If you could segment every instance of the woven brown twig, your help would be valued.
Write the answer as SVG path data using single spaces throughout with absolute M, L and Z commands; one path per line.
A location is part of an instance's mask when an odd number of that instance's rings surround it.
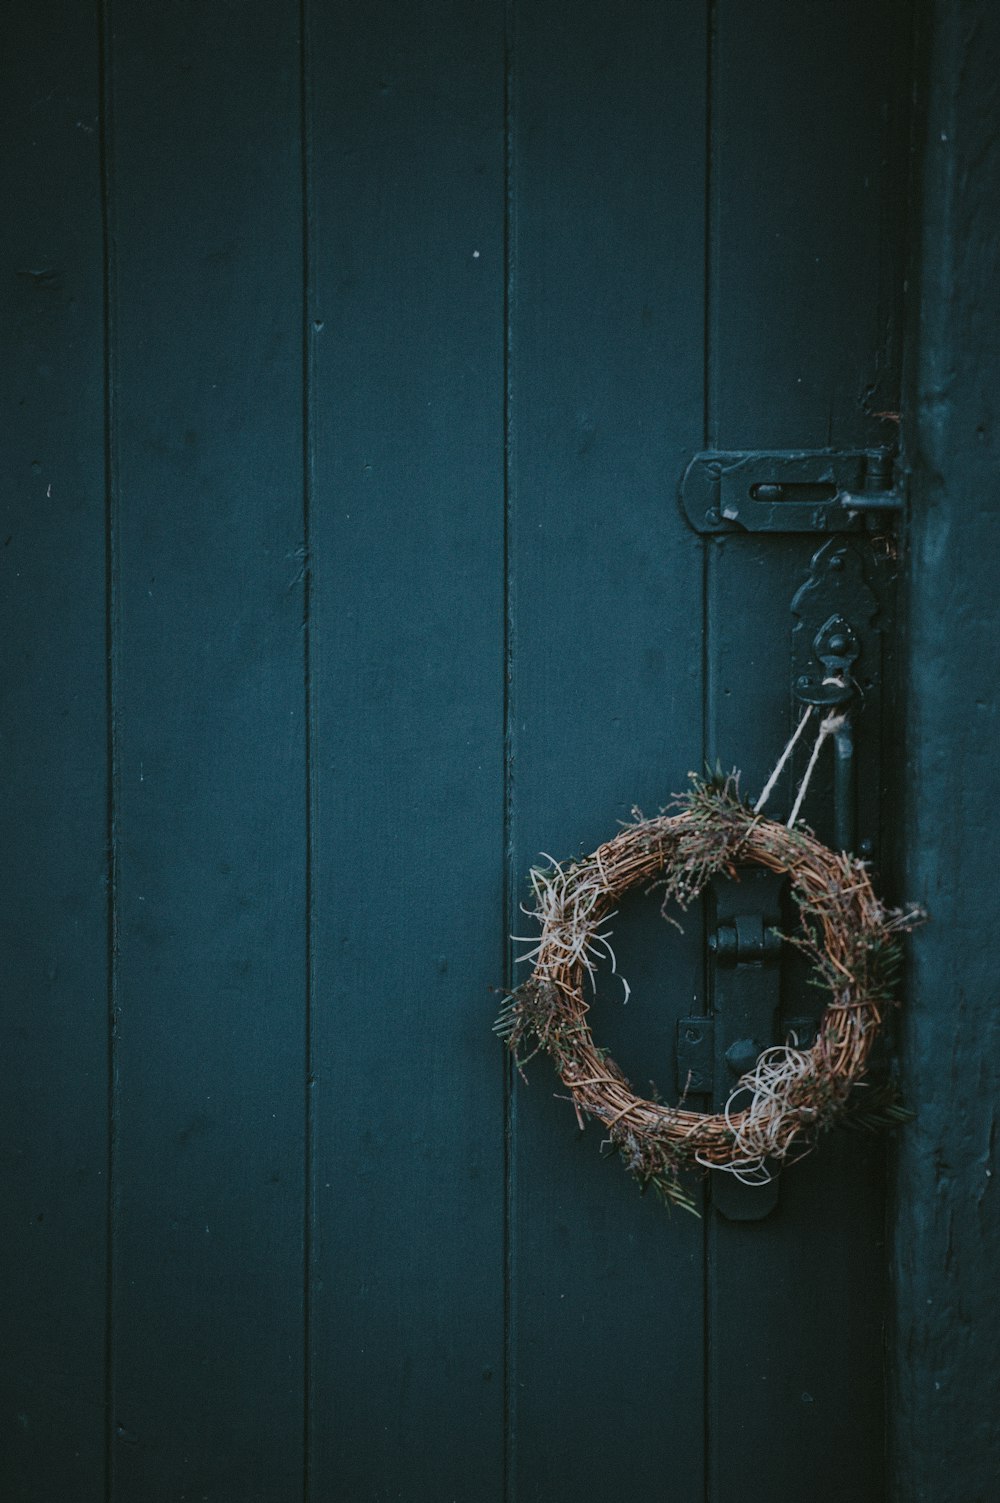
M 735 775 L 720 786 L 696 782 L 677 813 L 636 821 L 583 860 L 532 871 L 531 878 L 542 935 L 526 959 L 534 960 L 533 974 L 506 999 L 495 1027 L 523 1068 L 525 1045 L 548 1052 L 571 1095 L 579 1124 L 594 1117 L 644 1187 L 651 1184 L 669 1201 L 694 1210 L 694 1198 L 680 1177 L 683 1170 L 725 1169 L 752 1180 L 768 1177 L 767 1164 L 808 1150 L 845 1110 L 854 1087 L 860 1083 L 892 990 L 899 958 L 899 933 L 912 927 L 921 915 L 888 911 L 876 897 L 863 863 L 827 848 L 810 833 L 761 818 L 740 800 Z M 799 934 L 785 937 L 808 953 L 829 998 L 811 1049 L 789 1045 L 766 1051 L 733 1092 L 750 1095 L 747 1107 L 709 1115 L 637 1096 L 615 1062 L 593 1042 L 583 988 L 603 957 L 615 962 L 606 925 L 620 896 L 639 885 L 663 887 L 665 908 L 672 900 L 685 909 L 716 872 L 737 877 L 737 867 L 748 862 L 787 874 L 802 920 Z M 900 1120 L 908 1114 L 889 1104 L 880 1120 Z

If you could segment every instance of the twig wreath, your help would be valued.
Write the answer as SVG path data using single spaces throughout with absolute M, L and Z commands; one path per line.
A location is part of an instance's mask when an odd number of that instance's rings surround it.
M 923 915 L 886 909 L 874 893 L 865 865 L 850 855 L 831 851 L 810 832 L 765 819 L 741 800 L 736 774 L 724 780 L 694 783 L 675 813 L 637 819 L 583 860 L 531 870 L 531 881 L 541 936 L 522 960 L 534 962 L 531 976 L 506 997 L 494 1029 L 506 1041 L 520 1070 L 539 1051 L 548 1052 L 570 1094 L 580 1127 L 593 1117 L 644 1189 L 652 1185 L 666 1201 L 694 1211 L 694 1198 L 681 1177 L 684 1171 L 724 1170 L 755 1183 L 770 1178 L 768 1165 L 801 1156 L 845 1113 L 869 1127 L 908 1118 L 892 1094 L 851 1100 L 861 1082 L 898 973 L 901 933 L 914 927 Z M 741 1077 L 723 1113 L 703 1113 L 637 1096 L 614 1059 L 593 1041 L 584 978 L 593 986 L 599 961 L 616 962 L 607 925 L 621 896 L 634 887 L 662 888 L 664 917 L 671 902 L 685 910 L 717 872 L 738 878 L 738 866 L 748 862 L 787 875 L 801 921 L 799 932 L 782 937 L 811 958 L 816 982 L 829 994 L 813 1046 L 799 1049 L 794 1041 L 763 1051 L 752 1071 Z M 748 1104 L 738 1111 L 733 1103 L 749 1094 Z

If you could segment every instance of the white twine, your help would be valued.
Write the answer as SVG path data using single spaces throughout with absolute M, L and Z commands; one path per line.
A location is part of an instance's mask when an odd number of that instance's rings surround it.
M 529 950 L 516 958 L 515 963 L 531 963 L 550 980 L 565 966 L 582 966 L 595 988 L 597 965 L 604 959 L 610 960 L 612 973 L 618 975 L 624 990 L 624 1001 L 628 1001 L 631 989 L 626 979 L 617 972 L 617 959 L 611 943 L 612 930 L 593 925 L 594 909 L 606 893 L 606 879 L 580 881 L 546 853 L 542 854 L 551 863 L 549 871 L 533 867 L 529 875 L 537 905 L 532 909 L 522 904 L 521 910 L 539 921 L 542 933 L 537 937 L 511 935 L 513 941 L 529 945 Z M 601 923 L 605 925 L 616 915 L 614 911 L 602 915 Z
M 831 711 L 821 722 L 806 770 L 798 789 L 792 811 L 787 821 L 787 827 L 792 828 L 799 814 L 815 769 L 823 742 L 830 736 L 841 730 L 847 719 L 846 712 Z M 762 811 L 805 728 L 812 714 L 813 706 L 809 705 L 805 710 L 795 730 L 789 739 L 754 806 L 754 814 Z M 823 684 L 844 687 L 844 681 L 836 676 L 823 679 Z
M 786 745 L 759 798 L 754 806 L 754 813 L 760 813 L 764 807 L 777 782 L 779 777 L 804 730 L 806 725 L 812 714 L 813 706 L 809 705 L 800 719 L 799 723 Z
M 810 1053 L 789 1045 L 773 1047 L 762 1052 L 753 1070 L 741 1078 L 726 1102 L 723 1114 L 733 1137 L 734 1159 L 723 1165 L 698 1158 L 706 1166 L 732 1175 L 743 1183 L 757 1185 L 769 1183 L 773 1177 L 766 1160 L 785 1157 L 791 1140 L 788 1133 L 788 1095 L 795 1085 L 814 1073 L 814 1063 Z M 749 1105 L 744 1109 L 737 1109 L 736 1102 L 748 1092 L 752 1093 Z M 802 1116 L 806 1109 L 798 1107 L 797 1115 Z
M 813 772 L 817 763 L 822 744 L 827 737 L 838 732 L 847 720 L 845 715 L 830 712 L 821 723 L 819 730 L 806 771 L 800 784 L 792 811 L 786 825 L 790 830 L 794 825 L 804 801 Z

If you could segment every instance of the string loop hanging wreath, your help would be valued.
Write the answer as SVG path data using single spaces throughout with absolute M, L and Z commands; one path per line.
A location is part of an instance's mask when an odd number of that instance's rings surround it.
M 920 913 L 888 910 L 875 895 L 865 865 L 850 855 L 832 851 L 806 830 L 769 821 L 741 800 L 735 775 L 713 782 L 696 781 L 675 812 L 637 819 L 583 860 L 533 869 L 531 880 L 541 935 L 523 960 L 534 962 L 531 976 L 506 998 L 494 1029 L 507 1042 L 520 1068 L 538 1051 L 548 1052 L 571 1096 L 579 1125 L 594 1118 L 644 1188 L 652 1185 L 666 1201 L 694 1210 L 694 1199 L 682 1176 L 685 1171 L 725 1170 L 754 1183 L 769 1179 L 769 1167 L 805 1153 L 847 1110 L 867 1125 L 904 1119 L 908 1114 L 884 1096 L 865 1102 L 860 1091 L 873 1044 L 892 997 L 900 955 L 900 934 L 920 921 Z M 592 1038 L 584 986 L 593 986 L 600 961 L 616 965 L 608 923 L 621 896 L 635 887 L 660 887 L 664 903 L 687 908 L 716 873 L 738 877 L 738 867 L 749 862 L 788 876 L 801 921 L 798 933 L 782 937 L 808 954 L 827 999 L 813 1046 L 801 1049 L 793 1042 L 763 1051 L 754 1068 L 740 1079 L 723 1113 L 702 1113 L 636 1095 L 618 1065 Z

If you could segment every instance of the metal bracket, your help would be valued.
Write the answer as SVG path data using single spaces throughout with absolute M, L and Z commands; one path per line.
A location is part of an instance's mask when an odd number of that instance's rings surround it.
M 865 544 L 833 538 L 814 554 L 807 579 L 793 597 L 792 669 L 794 702 L 826 710 L 841 709 L 842 717 L 833 738 L 833 822 L 828 834 L 838 848 L 866 856 L 872 855 L 872 833 L 865 829 L 858 840 L 858 754 L 855 740 L 859 723 L 877 727 L 881 674 L 880 601 L 869 581 Z M 807 813 L 807 822 L 818 828 L 826 823 Z M 872 811 L 864 810 L 865 824 L 872 824 Z
M 711 925 L 708 946 L 711 956 L 711 1014 L 680 1019 L 677 1026 L 677 1085 L 682 1097 L 710 1096 L 714 1111 L 722 1111 L 742 1075 L 752 1070 L 762 1051 L 780 1040 L 808 1050 L 815 1038 L 815 1018 L 779 1016 L 782 942 L 775 931 L 782 918 L 782 899 L 786 878 L 757 866 L 741 868 L 739 881 L 716 875 L 708 889 Z M 776 1170 L 769 1184 L 745 1184 L 730 1174 L 712 1174 L 711 1202 L 727 1220 L 762 1220 L 776 1208 L 779 1189 Z
M 719 875 L 710 883 L 710 1014 L 681 1018 L 677 1027 L 677 1088 L 684 1100 L 692 1096 L 710 1097 L 714 1111 L 722 1111 L 742 1076 L 752 1070 L 762 1050 L 780 1041 L 793 1041 L 798 1047 L 809 1048 L 815 1037 L 815 1019 L 804 1015 L 780 1015 L 783 945 L 776 928 L 781 924 L 785 877 L 758 867 L 743 867 L 737 881 Z M 770 1182 L 762 1185 L 744 1184 L 729 1174 L 718 1172 L 712 1176 L 712 1202 L 718 1212 L 731 1221 L 750 1221 L 764 1219 L 779 1202 L 777 1171 Z
M 739 881 L 717 876 L 710 884 L 710 992 L 712 1016 L 682 1018 L 678 1024 L 677 1047 L 678 1086 L 682 1094 L 711 1093 L 715 1111 L 723 1109 L 742 1075 L 751 1070 L 760 1053 L 778 1038 L 782 941 L 774 931 L 781 921 L 781 899 L 785 878 L 759 867 L 741 868 Z M 712 1199 L 719 1212 L 731 1220 L 762 1220 L 778 1202 L 777 1180 L 761 1186 L 745 1185 L 729 1174 L 715 1173 L 712 1182 Z
M 676 1076 L 677 1091 L 682 1098 L 713 1095 L 715 1077 L 715 1018 L 707 1013 L 680 1018 L 677 1025 Z M 781 1017 L 778 1032 L 779 1040 L 792 1042 L 795 1047 L 810 1048 L 816 1037 L 816 1020 L 814 1016 L 795 1014 Z M 726 1080 L 732 1085 L 731 1067 L 747 1056 L 731 1046 L 726 1052 L 727 1071 Z M 753 1066 L 758 1050 L 739 1073 Z
M 692 458 L 681 482 L 681 499 L 686 518 L 695 531 L 706 535 L 733 532 L 824 533 L 863 532 L 872 518 L 882 519 L 904 508 L 905 494 L 902 475 L 897 473 L 891 449 L 879 448 L 855 451 L 807 450 L 760 452 L 703 452 Z
M 834 842 L 838 849 L 853 852 L 856 844 L 856 765 L 853 728 L 850 710 L 856 693 L 853 669 L 860 653 L 860 645 L 851 625 L 841 614 L 834 614 L 817 632 L 813 644 L 814 657 L 823 665 L 822 675 L 801 674 L 796 681 L 796 696 L 800 702 L 830 711 L 838 710 L 832 738 L 834 746 Z
M 679 1018 L 677 1026 L 676 1065 L 677 1089 L 683 1101 L 691 1096 L 712 1094 L 714 1079 L 714 1019 L 708 1014 Z
M 850 623 L 843 615 L 837 613 L 829 617 L 813 638 L 813 655 L 823 668 L 822 675 L 807 672 L 799 675 L 796 681 L 796 696 L 800 702 L 823 708 L 834 708 L 848 704 L 854 696 L 853 671 L 861 650 L 858 639 Z

